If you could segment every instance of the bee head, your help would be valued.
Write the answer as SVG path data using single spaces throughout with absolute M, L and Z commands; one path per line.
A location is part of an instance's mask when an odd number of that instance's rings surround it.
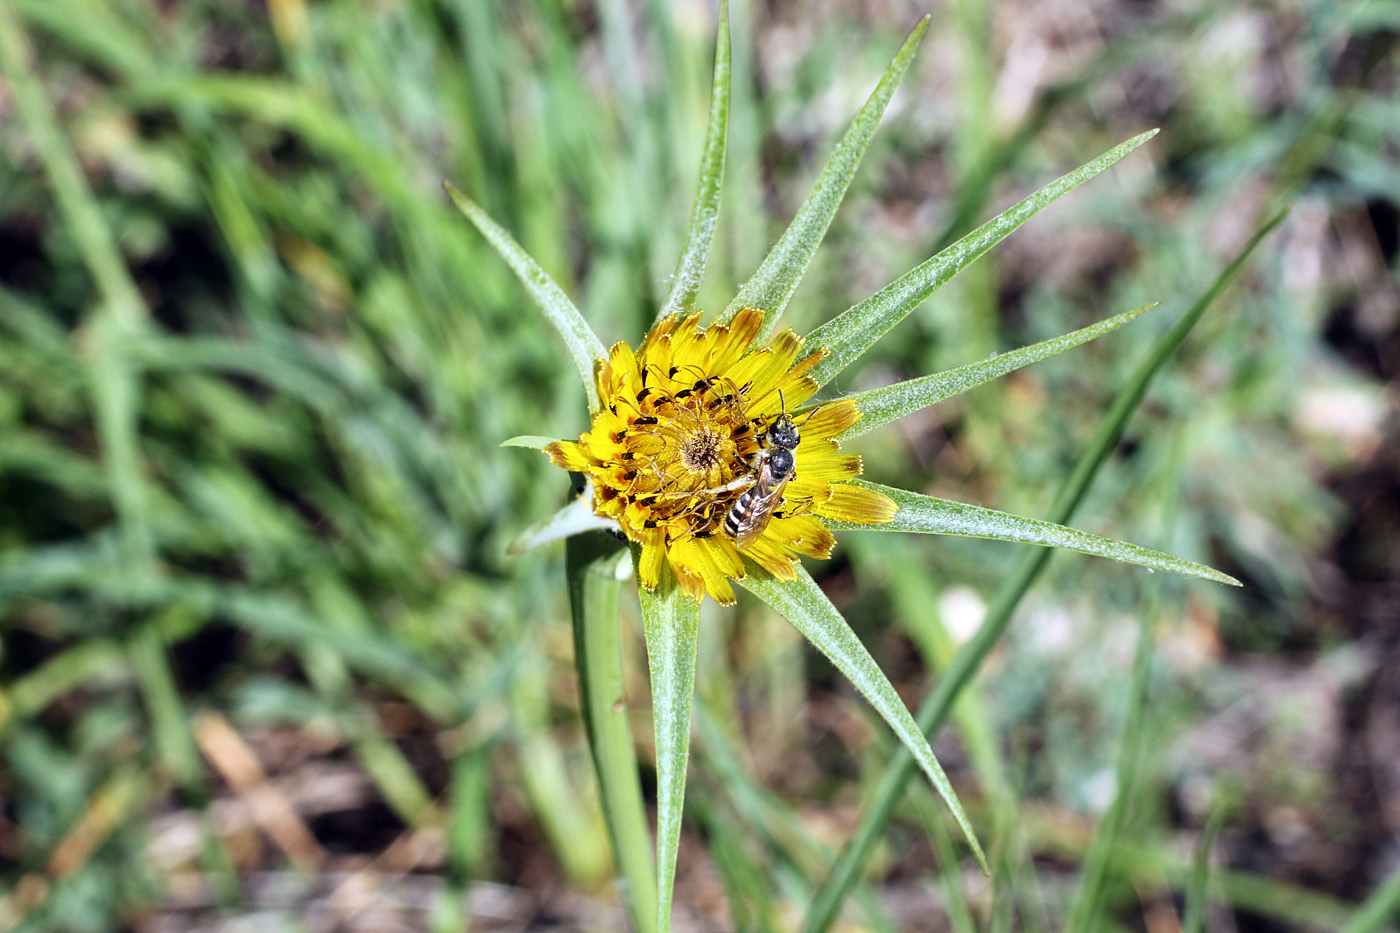
M 779 447 L 793 449 L 798 446 L 800 439 L 798 427 L 786 413 L 779 416 L 769 427 L 767 431 L 767 437 L 770 443 Z

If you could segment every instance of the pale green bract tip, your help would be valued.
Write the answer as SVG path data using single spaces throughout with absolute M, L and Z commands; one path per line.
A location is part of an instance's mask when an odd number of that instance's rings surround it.
M 1020 226 L 1057 199 L 1105 170 L 1156 135 L 1156 129 L 1130 139 L 1042 188 L 940 252 L 908 273 L 812 332 L 807 339 L 807 346 L 825 348 L 830 352 L 809 373 L 819 386 L 825 385 L 938 289 Z
M 1158 551 L 1041 520 L 1024 517 L 968 504 L 939 499 L 910 491 L 854 479 L 854 484 L 882 493 L 897 502 L 898 510 L 889 524 L 863 525 L 828 520 L 824 522 L 832 529 L 912 532 L 986 538 L 1061 548 L 1141 566 L 1154 570 L 1163 570 L 1236 586 L 1241 585 L 1235 578 L 1207 566 Z
M 903 44 L 869 98 L 831 154 L 816 184 L 789 226 L 749 280 L 744 284 L 720 317 L 720 321 L 728 321 L 743 308 L 758 308 L 766 312 L 758 337 L 760 342 L 772 332 L 818 248 L 857 170 L 870 141 L 889 102 L 911 63 L 930 21 L 926 13 Z
M 577 370 L 587 396 L 590 412 L 595 413 L 600 406 L 594 378 L 595 363 L 606 358 L 606 350 L 573 302 L 533 258 L 501 227 L 474 202 L 450 182 L 444 182 L 443 187 L 459 211 L 476 226 L 512 269 L 563 340 Z
M 559 442 L 560 439 L 546 436 L 534 435 L 518 435 L 501 442 L 498 446 L 504 448 L 519 447 L 537 449 L 542 450 L 551 444 Z

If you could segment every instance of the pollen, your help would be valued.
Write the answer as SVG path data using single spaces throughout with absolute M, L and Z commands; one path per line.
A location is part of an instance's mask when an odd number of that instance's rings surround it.
M 860 458 L 841 452 L 835 437 L 859 421 L 859 412 L 850 400 L 803 408 L 818 386 L 806 375 L 827 351 L 802 353 L 803 340 L 788 330 L 755 347 L 764 312 L 745 308 L 728 323 L 699 328 L 699 315 L 660 319 L 635 352 L 626 343 L 615 344 L 595 373 L 601 406 L 589 429 L 576 441 L 559 441 L 545 449 L 554 464 L 593 479 L 595 514 L 612 519 L 639 548 L 638 566 L 641 585 L 654 591 L 668 569 L 683 592 L 697 599 L 708 593 L 725 606 L 735 602 L 730 581 L 744 579 L 751 562 L 783 579 L 792 579 L 797 555 L 827 558 L 836 542 L 821 517 L 859 523 L 889 522 L 896 504 L 882 494 L 848 483 L 861 472 Z M 726 518 L 757 481 L 772 424 L 786 413 L 802 426 L 793 471 L 766 505 L 772 510 L 762 531 L 740 546 L 726 530 Z
M 721 445 L 724 439 L 722 434 L 707 426 L 692 433 L 682 446 L 682 457 L 685 464 L 692 471 L 707 474 L 721 464 Z

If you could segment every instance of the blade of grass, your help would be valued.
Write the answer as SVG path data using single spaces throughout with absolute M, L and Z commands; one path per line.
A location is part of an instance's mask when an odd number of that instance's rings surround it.
M 594 363 L 607 357 L 604 347 L 573 303 L 532 257 L 527 254 L 511 236 L 453 184 L 446 182 L 444 188 L 456 207 L 470 220 L 507 262 L 563 340 L 578 372 L 587 396 L 590 413 L 597 413 L 599 402 L 594 377 Z
M 1035 363 L 1108 333 L 1158 306 L 1155 302 L 1070 333 L 976 362 L 919 378 L 911 379 L 846 396 L 857 405 L 862 418 L 838 438 L 843 441 L 856 437 L 950 397 L 961 393 L 1023 367 Z
M 753 836 L 759 836 L 769 853 L 770 873 L 785 872 L 793 879 L 798 901 L 810 901 L 812 886 L 807 879 L 828 871 L 835 860 L 835 853 L 785 800 L 756 781 L 740 762 L 734 735 L 742 732 L 734 710 L 726 710 L 730 722 L 722 726 L 714 689 L 709 683 L 696 708 L 695 718 L 703 763 L 696 773 L 710 778 L 723 788 L 724 797 Z M 878 899 L 866 886 L 858 885 L 852 895 L 864 912 L 868 926 L 874 931 L 893 926 Z
M 583 711 L 606 823 L 613 848 L 622 897 L 634 927 L 640 933 L 655 933 L 656 904 L 651 845 L 628 718 L 623 672 L 619 618 L 622 567 L 630 569 L 619 542 L 610 535 L 594 533 L 569 537 L 566 547 L 566 567 L 574 635 L 575 659 L 583 702 Z
M 692 310 L 712 248 L 718 225 L 727 143 L 731 80 L 731 73 L 728 0 L 721 0 L 716 38 L 712 92 L 708 126 L 703 147 L 695 198 L 689 221 L 687 237 L 668 296 L 657 314 L 658 319 L 674 314 L 683 314 Z
M 766 573 L 752 573 L 740 583 L 789 621 L 845 675 L 881 716 L 913 757 L 948 806 L 984 871 L 988 871 L 987 861 L 960 801 L 913 718 L 877 664 L 838 611 L 805 570 L 799 566 L 794 581 L 782 581 Z
M 540 826 L 561 863 L 566 877 L 571 883 L 588 888 L 597 887 L 611 875 L 610 855 L 600 810 L 580 793 L 576 776 L 571 774 L 567 754 L 551 720 L 549 691 L 554 674 L 544 652 L 539 652 L 522 667 L 511 688 L 512 717 L 519 740 L 520 779 Z
M 1222 900 L 1239 909 L 1281 921 L 1285 927 L 1342 931 L 1354 907 L 1330 895 L 1250 872 L 1222 869 L 1215 873 L 1215 884 Z M 1111 850 L 1108 869 L 1121 885 L 1131 886 L 1140 897 L 1185 888 L 1193 868 L 1191 858 L 1182 857 L 1170 844 L 1152 842 L 1125 837 L 1119 839 Z M 1089 834 L 1066 823 L 1060 818 L 1026 810 L 1023 815 L 1027 831 L 1038 851 L 1051 858 L 1082 859 L 1089 844 Z
M 699 602 L 684 595 L 676 587 L 668 569 L 654 593 L 640 588 L 640 602 L 649 662 L 653 702 L 657 779 L 657 905 L 656 928 L 659 933 L 670 931 L 672 899 L 682 819 L 689 753 L 698 633 Z
M 1342 929 L 1340 933 L 1378 933 L 1386 929 L 1393 929 L 1396 922 L 1400 920 L 1400 865 L 1398 865 L 1352 917 Z
M 744 846 L 744 836 L 753 830 L 710 803 L 705 794 L 692 797 L 691 807 L 706 834 L 710 856 L 726 894 L 734 929 L 764 933 L 778 933 L 782 928 L 776 923 L 774 906 L 763 868 Z
M 152 560 L 154 553 L 141 470 L 137 415 L 140 391 L 139 374 L 124 349 L 146 321 L 147 310 L 116 243 L 41 86 L 15 12 L 7 5 L 0 8 L 0 70 L 10 85 L 20 121 L 33 138 L 54 191 L 59 210 L 102 297 L 92 317 L 93 340 L 89 366 L 90 394 L 113 501 L 124 539 L 126 559 L 140 565 Z
M 880 492 L 897 502 L 898 510 L 891 522 L 875 525 L 823 520 L 832 529 L 943 534 L 986 538 L 1058 547 L 1138 565 L 1197 577 L 1231 585 L 1241 585 L 1234 578 L 1205 566 L 1153 550 L 1056 524 L 858 480 L 853 484 Z
M 140 685 L 158 757 L 167 773 L 196 811 L 202 839 L 201 857 L 216 901 L 226 908 L 234 907 L 239 902 L 239 885 L 233 857 L 216 828 L 208 810 L 212 796 L 190 722 L 190 715 L 180 697 L 162 627 L 174 621 L 158 621 L 137 628 L 129 640 L 128 651 L 131 667 Z M 188 614 L 184 607 L 173 606 L 163 611 L 168 617 Z
M 1155 605 L 1142 614 L 1123 730 L 1116 767 L 1116 793 L 1113 802 L 1096 829 L 1080 873 L 1078 884 L 1064 928 L 1068 932 L 1096 929 L 1101 913 L 1110 854 L 1124 827 L 1134 792 L 1145 730 L 1146 701 L 1154 634 L 1153 624 L 1157 611 Z
M 1063 484 L 1051 508 L 1049 518 L 1057 524 L 1070 520 L 1096 475 L 1117 444 L 1131 415 L 1137 408 L 1156 374 L 1214 301 L 1234 279 L 1259 243 L 1281 223 L 1287 212 L 1281 212 L 1270 219 L 1173 327 L 1158 339 L 1114 399 L 1113 404 Z M 1053 552 L 1046 550 L 1024 554 L 997 595 L 979 631 L 967 642 L 917 712 L 917 722 L 925 735 L 933 735 L 942 727 L 963 685 L 972 679 L 1004 632 L 1020 602 L 1036 580 Z M 803 929 L 821 932 L 829 929 L 844 898 L 859 874 L 913 773 L 915 761 L 905 752 L 896 752 L 865 811 L 855 833 L 807 915 Z
M 745 307 L 763 309 L 766 313 L 758 338 L 760 342 L 772 331 L 801 280 L 854 176 L 864 153 L 890 100 L 912 61 L 930 21 L 930 15 L 926 14 L 907 38 L 872 93 L 829 158 L 816 184 L 791 223 L 752 276 L 741 288 L 720 317 L 720 321 L 727 321 Z
M 1181 927 L 1181 933 L 1205 933 L 1205 917 L 1211 873 L 1210 855 L 1222 824 L 1225 812 L 1224 807 L 1217 802 L 1197 843 L 1191 872 L 1186 892 L 1184 916 Z
M 1105 170 L 1156 135 L 1157 130 L 1151 130 L 1127 141 L 1042 188 L 940 252 L 900 278 L 813 331 L 807 339 L 807 347 L 829 349 L 829 354 L 814 367 L 809 376 L 820 386 L 826 384 L 939 288 L 1033 216 L 1062 196 Z

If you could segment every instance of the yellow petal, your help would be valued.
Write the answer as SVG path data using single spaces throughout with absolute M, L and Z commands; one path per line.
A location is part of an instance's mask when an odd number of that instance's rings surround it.
M 748 348 L 757 334 L 764 318 L 764 313 L 758 309 L 744 308 L 723 328 L 716 328 L 712 332 L 720 334 L 712 347 L 707 365 L 713 373 L 724 373 L 729 367 L 733 366 Z
M 805 443 L 808 438 L 812 439 L 833 437 L 848 429 L 859 421 L 860 414 L 854 402 L 847 400 L 839 400 L 822 406 L 801 424 L 801 432 Z
M 822 359 L 829 355 L 830 351 L 825 348 L 819 348 L 795 363 L 789 371 L 789 376 L 795 379 L 804 376 Z
M 744 550 L 744 555 L 753 560 L 766 570 L 781 579 L 788 580 L 795 578 L 795 571 L 793 565 L 794 558 L 787 550 L 773 539 L 765 535 L 747 545 Z
M 705 583 L 699 574 L 679 567 L 675 563 L 673 554 L 671 563 L 678 587 L 685 595 L 697 600 L 702 600 L 706 592 Z
M 665 554 L 665 549 L 661 541 L 657 539 L 654 543 L 642 544 L 638 572 L 641 585 L 649 592 L 654 591 L 659 582 Z
M 834 535 L 812 515 L 806 514 L 773 520 L 764 536 L 771 534 L 776 541 L 802 554 L 821 559 L 827 558 L 835 545 Z
M 877 491 L 849 484 L 832 485 L 828 499 L 814 506 L 816 514 L 830 519 L 862 524 L 882 524 L 891 521 L 898 510 L 897 504 L 887 496 Z
M 698 575 L 703 582 L 703 588 L 722 605 L 733 605 L 736 600 L 727 578 L 731 576 L 743 577 L 742 563 L 731 566 L 722 551 L 709 540 L 690 538 L 672 544 L 670 558 L 673 569 Z
M 567 470 L 578 472 L 584 472 L 594 465 L 595 461 L 589 457 L 584 448 L 578 443 L 570 441 L 557 441 L 546 446 L 544 450 L 553 464 Z
M 609 352 L 608 367 L 611 371 L 611 380 L 616 392 L 629 390 L 633 392 L 640 386 L 640 381 L 637 360 L 631 348 L 625 342 L 619 341 L 612 346 Z
M 842 452 L 833 441 L 825 440 L 809 440 L 804 437 L 796 452 L 796 481 L 800 480 L 806 483 L 833 482 L 844 482 L 861 474 L 862 462 L 860 456 Z

